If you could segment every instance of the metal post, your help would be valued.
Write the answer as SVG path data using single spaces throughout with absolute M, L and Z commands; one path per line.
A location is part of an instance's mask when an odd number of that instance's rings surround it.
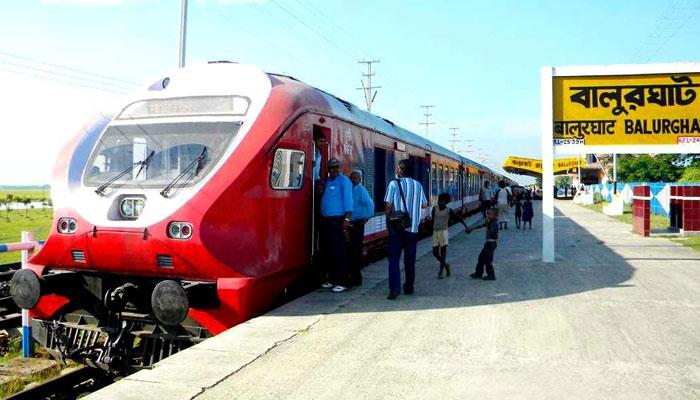
M 543 216 L 542 221 L 542 252 L 543 262 L 549 263 L 553 263 L 555 258 L 554 233 L 554 197 L 553 184 L 554 186 L 553 165 L 554 151 L 552 130 L 553 122 L 553 79 L 554 71 L 552 67 L 541 67 L 541 138 L 542 160 L 542 212 Z
M 186 32 L 187 14 L 187 0 L 181 0 L 180 15 L 179 39 L 178 48 L 178 67 L 182 69 L 185 65 Z
M 577 162 L 578 164 L 577 168 L 578 176 L 578 181 L 577 188 L 580 187 L 581 183 L 581 162 L 580 158 L 581 158 L 580 154 L 578 155 L 577 156 Z
M 21 310 L 22 322 L 22 356 L 25 358 L 29 358 L 33 352 L 33 343 L 31 326 L 31 322 L 29 314 L 29 310 L 23 309 Z M 30 257 L 34 252 L 33 246 L 31 249 L 26 249 L 21 251 L 21 268 L 28 268 L 28 261 Z M 21 233 L 21 242 L 25 243 L 30 242 L 34 242 L 35 238 L 33 232 L 23 231 Z
M 613 194 L 617 194 L 617 155 L 615 152 L 613 155 Z

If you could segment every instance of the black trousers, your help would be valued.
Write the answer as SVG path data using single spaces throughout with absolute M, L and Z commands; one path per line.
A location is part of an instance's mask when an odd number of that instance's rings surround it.
M 349 231 L 350 240 L 348 248 L 349 254 L 349 270 L 350 284 L 356 286 L 362 285 L 362 277 L 361 273 L 362 263 L 362 257 L 365 222 L 361 220 L 356 221 L 352 221 Z
M 323 251 L 325 255 L 326 266 L 328 273 L 328 277 L 331 283 L 337 285 L 347 286 L 348 266 L 347 248 L 343 232 L 343 223 L 344 217 L 324 217 L 322 221 L 322 230 L 323 234 L 321 238 L 323 243 Z
M 486 211 L 491 207 L 492 203 L 491 201 L 486 200 L 482 200 L 480 204 L 480 208 L 482 215 L 485 220 L 486 217 Z
M 477 264 L 476 269 L 476 274 L 479 276 L 483 275 L 484 271 L 484 266 L 486 271 L 487 276 L 495 276 L 495 274 L 492 262 L 493 262 L 494 253 L 497 246 L 497 242 L 490 242 L 486 241 L 484 246 L 479 255 Z

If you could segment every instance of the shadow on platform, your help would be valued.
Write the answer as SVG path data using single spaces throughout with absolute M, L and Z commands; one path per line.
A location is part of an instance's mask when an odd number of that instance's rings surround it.
M 584 228 L 557 210 L 555 223 L 556 259 L 555 264 L 544 264 L 541 260 L 541 222 L 536 218 L 531 231 L 512 229 L 501 232 L 494 262 L 497 280 L 492 282 L 472 279 L 468 276 L 474 269 L 477 257 L 483 243 L 484 230 L 476 231 L 469 235 L 463 234 L 451 239 L 447 255 L 453 271 L 451 278 L 437 279 L 438 262 L 429 254 L 419 258 L 416 267 L 415 295 L 410 296 L 402 295 L 395 301 L 387 301 L 386 296 L 388 292 L 386 259 L 372 265 L 364 270 L 366 284 L 341 295 L 321 290 L 273 311 L 272 315 L 305 315 L 318 313 L 326 302 L 336 304 L 330 312 L 352 313 L 419 310 L 466 307 L 554 298 L 606 288 L 617 288 L 621 290 L 634 285 L 626 284 L 633 275 L 634 269 L 627 261 L 597 237 L 593 236 Z

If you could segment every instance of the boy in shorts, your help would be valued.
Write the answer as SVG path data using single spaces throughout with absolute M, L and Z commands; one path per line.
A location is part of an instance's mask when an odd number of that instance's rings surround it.
M 446 261 L 449 236 L 448 229 L 450 217 L 458 219 L 464 226 L 467 230 L 467 226 L 462 218 L 450 208 L 446 206 L 450 201 L 450 195 L 447 193 L 443 193 L 438 196 L 438 205 L 434 207 L 432 211 L 433 229 L 432 241 L 433 245 L 433 254 L 440 263 L 440 267 L 438 275 L 438 279 L 443 279 L 443 270 L 447 271 L 445 276 L 450 277 L 451 273 L 449 268 L 450 266 Z

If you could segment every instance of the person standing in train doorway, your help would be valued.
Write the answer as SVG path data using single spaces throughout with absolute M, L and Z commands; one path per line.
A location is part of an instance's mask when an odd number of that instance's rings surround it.
M 351 173 L 350 178 L 353 185 L 353 210 L 349 230 L 349 258 L 350 264 L 349 273 L 351 286 L 362 286 L 362 277 L 361 273 L 365 225 L 369 218 L 374 217 L 374 203 L 365 187 L 361 184 L 363 175 L 361 170 L 356 169 Z
M 391 300 L 396 299 L 401 292 L 401 280 L 399 262 L 402 250 L 404 251 L 404 260 L 405 282 L 403 286 L 403 292 L 407 295 L 413 295 L 414 289 L 416 252 L 418 233 L 421 215 L 421 210 L 428 207 L 427 200 L 421 184 L 412 178 L 412 169 L 408 160 L 401 160 L 398 165 L 397 172 L 397 179 L 391 181 L 388 185 L 384 199 L 385 203 L 385 211 L 389 233 L 389 265 L 388 269 L 390 292 L 387 298 Z M 405 213 L 403 220 L 410 219 L 404 224 L 393 224 L 398 211 Z
M 313 222 L 314 234 L 312 239 L 315 252 L 312 262 L 314 275 L 321 283 L 327 281 L 327 276 L 328 254 L 324 254 L 325 250 L 321 243 L 321 230 L 322 226 L 320 209 L 321 199 L 323 192 L 323 183 L 321 173 L 322 162 L 326 144 L 326 138 L 320 128 L 314 125 L 313 130 L 314 156 L 312 166 L 312 174 L 314 195 L 313 198 Z
M 487 179 L 483 184 L 483 186 L 480 190 L 479 197 L 480 203 L 480 207 L 483 218 L 486 219 L 486 213 L 489 208 L 493 205 L 493 193 L 490 187 L 490 183 Z
M 329 176 L 324 183 L 324 189 L 321 201 L 322 229 L 324 253 L 328 255 L 327 259 L 330 263 L 330 275 L 328 280 L 322 284 L 322 287 L 330 289 L 334 292 L 343 292 L 347 290 L 348 282 L 347 250 L 344 232 L 348 229 L 353 208 L 352 184 L 349 178 L 340 173 L 340 164 L 337 159 L 333 158 L 328 161 Z

